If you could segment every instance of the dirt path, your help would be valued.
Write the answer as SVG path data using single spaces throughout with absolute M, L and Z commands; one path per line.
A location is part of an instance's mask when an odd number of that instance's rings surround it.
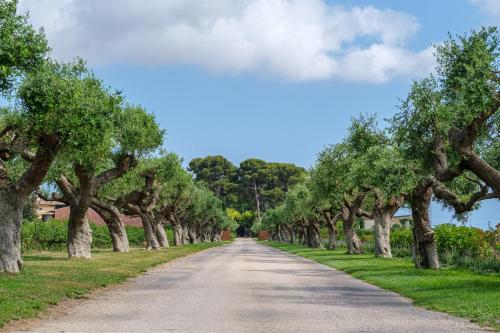
M 264 246 L 248 239 L 238 239 L 229 246 L 207 250 L 178 260 L 155 270 L 118 288 L 107 291 L 69 311 L 69 314 L 53 320 L 44 321 L 31 332 L 204 332 L 267 332 L 399 332 L 483 332 L 477 326 L 461 319 L 415 307 L 407 299 L 355 279 L 346 274 L 297 256 Z

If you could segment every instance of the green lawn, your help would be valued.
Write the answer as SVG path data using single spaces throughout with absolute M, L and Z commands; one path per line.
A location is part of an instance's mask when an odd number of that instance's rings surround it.
M 465 271 L 452 269 L 434 270 L 416 270 L 411 261 L 403 259 L 389 259 L 375 258 L 372 254 L 362 255 L 347 255 L 344 248 L 336 251 L 312 249 L 303 246 L 268 242 L 264 242 L 264 244 L 308 258 L 326 265 L 346 272 L 357 278 L 408 297 L 414 300 L 415 304 L 426 308 L 449 313 L 458 316 L 467 318 L 482 325 L 500 330 L 500 275 L 480 275 Z
M 187 245 L 180 247 L 173 247 L 159 251 L 148 251 L 141 249 L 132 249 L 130 253 L 114 253 L 109 250 L 93 250 L 93 260 L 66 259 L 66 252 L 41 252 L 28 254 L 23 257 L 24 263 L 22 272 L 17 275 L 0 274 L 0 327 L 4 326 L 10 320 L 33 317 L 51 305 L 56 304 L 64 298 L 81 298 L 94 289 L 121 282 L 154 266 L 208 248 L 221 245 L 228 242 L 218 242 Z

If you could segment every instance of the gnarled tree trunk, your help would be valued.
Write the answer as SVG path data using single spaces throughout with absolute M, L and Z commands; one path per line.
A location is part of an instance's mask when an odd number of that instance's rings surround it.
M 191 225 L 188 229 L 188 233 L 189 239 L 191 244 L 195 244 L 199 242 L 198 236 L 196 230 L 195 231 Z
M 361 254 L 362 252 L 362 244 L 355 230 L 353 225 L 353 221 L 345 220 L 343 222 L 344 231 L 347 249 L 349 254 Z
M 477 136 L 481 129 L 486 127 L 487 120 L 498 112 L 500 107 L 500 94 L 497 90 L 493 95 L 494 101 L 490 108 L 480 113 L 467 125 L 460 129 L 452 127 L 448 134 L 450 143 L 454 149 L 460 156 L 466 168 L 475 174 L 489 186 L 492 188 L 497 197 L 500 196 L 500 171 L 497 170 L 479 155 L 475 151 L 474 147 Z
M 433 193 L 432 182 L 428 181 L 422 181 L 413 191 L 410 197 L 410 202 L 412 210 L 412 214 L 414 225 L 413 231 L 414 241 L 414 260 L 416 268 L 426 268 L 437 269 L 440 267 L 436 243 L 433 229 L 432 231 L 429 213 L 429 208 Z
M 292 226 L 284 225 L 284 227 L 286 230 L 289 236 L 288 240 L 290 244 L 296 243 L 295 242 L 295 232 Z
M 15 191 L 8 187 L 0 189 L 0 210 L 1 214 L 0 221 L 0 273 L 6 272 L 9 273 L 17 273 L 22 269 L 21 248 L 21 234 L 22 212 L 24 204 L 23 198 Z
M 352 203 L 347 202 L 347 200 L 344 200 L 344 205 L 341 210 L 341 215 L 342 215 L 345 239 L 349 254 L 362 254 L 362 244 L 355 230 L 354 225 L 355 219 L 364 199 L 365 195 L 364 193 L 359 193 L 353 201 Z
M 397 211 L 402 205 L 404 201 L 404 197 L 402 196 L 389 198 L 387 202 L 385 202 L 384 197 L 378 189 L 374 189 L 376 199 L 373 211 L 375 243 L 375 255 L 378 257 L 392 258 L 392 254 L 390 241 L 390 237 L 392 218 Z
M 115 252 L 129 252 L 129 242 L 125 226 L 121 218 L 121 215 L 119 211 L 115 206 L 96 201 L 95 199 L 91 205 L 91 206 L 104 220 L 108 228 L 111 237 L 113 250 Z
M 173 238 L 174 244 L 175 246 L 179 246 L 183 245 L 182 242 L 182 228 L 180 224 L 175 217 L 171 217 L 170 220 L 173 230 Z
M 187 226 L 183 225 L 182 228 L 182 244 L 189 244 L 189 238 Z
M 303 236 L 302 241 L 302 245 L 308 245 L 308 237 L 309 239 L 308 232 L 308 228 L 306 226 L 302 226 L 302 230 Z
M 22 267 L 20 233 L 21 235 L 22 211 L 24 206 L 30 194 L 40 185 L 47 173 L 60 147 L 60 142 L 57 134 L 41 134 L 38 138 L 38 148 L 35 154 L 29 151 L 29 147 L 21 148 L 17 146 L 14 142 L 10 144 L 3 142 L 0 152 L 0 267 L 0 273 L 18 273 Z M 7 165 L 3 162 L 15 157 L 13 156 L 19 156 L 28 162 L 29 166 L 25 170 L 19 179 L 15 182 L 10 181 Z M 8 126 L 1 131 L 0 138 L 15 128 Z
M 91 249 L 92 235 L 90 227 L 86 218 L 86 214 L 92 203 L 92 201 L 96 195 L 99 188 L 105 184 L 115 179 L 120 177 L 135 164 L 134 158 L 128 155 L 124 155 L 115 167 L 104 171 L 96 176 L 93 166 L 76 164 L 73 165 L 74 171 L 79 183 L 76 187 L 63 175 L 60 176 L 57 182 L 59 188 L 63 194 L 62 200 L 69 204 L 70 208 L 70 213 L 68 227 L 68 231 L 67 248 L 69 257 L 80 257 L 90 259 L 91 255 Z
M 83 258 L 90 259 L 91 257 L 92 232 L 86 217 L 86 209 L 84 210 L 79 207 L 70 207 L 70 213 L 68 227 L 67 251 L 70 258 Z
M 334 228 L 328 227 L 328 234 L 329 236 L 327 245 L 327 249 L 331 250 L 335 250 L 337 247 L 337 232 L 336 228 Z
M 142 222 L 145 235 L 146 243 L 146 248 L 149 250 L 157 250 L 161 247 L 156 236 L 156 229 L 154 224 L 149 214 L 138 211 L 138 215 L 140 216 Z
M 216 227 L 212 227 L 211 237 L 211 241 L 213 242 L 217 242 L 221 240 L 221 238 L 222 230 Z
M 163 223 L 160 221 L 156 221 L 154 222 L 155 234 L 160 247 L 169 247 L 169 244 L 167 236 Z
M 391 258 L 392 256 L 390 241 L 390 235 L 392 215 L 390 211 L 384 210 L 374 214 L 374 224 L 375 246 L 375 255 L 378 257 L 382 257 Z
M 29 147 L 20 147 L 14 138 L 10 144 L 4 141 L 0 150 L 0 261 L 0 273 L 19 273 L 22 267 L 21 248 L 21 238 L 20 240 L 22 217 L 22 211 L 28 197 L 40 185 L 52 163 L 60 146 L 59 137 L 55 134 L 43 134 L 38 137 L 38 148 L 35 154 L 29 151 Z M 15 182 L 11 181 L 8 171 L 8 166 L 3 162 L 11 159 L 16 156 L 18 156 L 30 164 L 25 170 L 19 179 Z M 0 137 L 15 129 L 14 127 L 8 126 L 1 131 Z
M 329 235 L 327 247 L 328 250 L 332 250 L 336 249 L 337 245 L 337 229 L 336 224 L 340 216 L 340 213 L 336 215 L 333 218 L 330 213 L 331 212 L 326 211 L 324 215 L 325 215 L 326 224 L 328 231 L 328 235 Z
M 276 231 L 275 231 L 277 239 L 278 242 L 282 243 L 283 241 L 282 234 L 280 228 L 280 227 L 278 224 L 276 227 Z
M 308 241 L 308 246 L 312 248 L 320 248 L 322 247 L 320 235 L 319 227 L 316 223 L 312 222 L 311 221 L 308 225 L 307 229 Z

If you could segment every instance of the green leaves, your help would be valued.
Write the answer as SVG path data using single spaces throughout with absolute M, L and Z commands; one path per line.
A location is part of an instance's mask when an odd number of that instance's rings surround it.
M 34 141 L 42 134 L 57 134 L 61 141 L 61 155 L 75 163 L 86 165 L 95 165 L 107 159 L 113 142 L 113 119 L 120 110 L 121 96 L 110 92 L 108 88 L 103 87 L 102 82 L 89 71 L 82 60 L 78 60 L 73 63 L 59 63 L 51 61 L 47 61 L 37 70 L 28 74 L 25 80 L 18 89 L 18 95 L 20 102 L 20 115 L 26 129 L 26 135 Z
M 460 36 L 454 39 L 450 36 L 448 40 L 437 48 L 436 54 L 438 63 L 437 71 L 439 76 L 439 80 L 445 104 L 452 109 L 453 116 L 452 121 L 453 126 L 462 127 L 469 123 L 477 114 L 491 108 L 495 94 L 499 88 L 498 73 L 499 57 L 500 53 L 498 32 L 496 27 L 483 28 L 478 31 L 474 31 L 469 35 Z
M 16 13 L 18 0 L 0 0 L 0 93 L 5 95 L 10 92 L 17 78 L 24 73 L 36 69 L 43 61 L 49 49 L 43 31 L 36 31 L 27 21 L 27 15 L 17 15 Z
M 153 114 L 147 113 L 145 109 L 140 106 L 128 104 L 123 107 L 121 112 L 117 113 L 113 121 L 114 131 L 114 135 L 117 145 L 116 149 L 121 153 L 130 154 L 140 156 L 150 153 L 163 144 L 165 130 L 160 129 Z
M 237 182 L 237 167 L 233 165 L 230 161 L 220 155 L 210 156 L 202 158 L 196 158 L 190 161 L 189 166 L 189 170 L 193 172 L 197 181 L 205 183 L 208 188 L 213 191 L 214 194 L 223 201 L 226 206 L 234 203 L 231 194 L 237 192 L 238 183 Z
M 449 161 L 451 165 L 458 163 L 458 156 L 449 148 L 448 137 L 448 132 L 453 127 L 463 128 L 481 113 L 492 108 L 498 97 L 496 92 L 500 89 L 498 74 L 498 57 L 500 53 L 497 28 L 482 28 L 481 30 L 455 39 L 450 36 L 449 40 L 437 47 L 436 55 L 438 64 L 436 69 L 437 75 L 414 83 L 408 97 L 401 103 L 400 110 L 392 120 L 392 132 L 402 151 L 406 157 L 420 163 L 422 174 L 432 172 L 435 156 L 433 149 L 437 136 L 441 136 L 445 141 Z M 499 116 L 496 109 L 494 114 L 480 130 L 474 147 L 483 155 L 491 155 L 488 149 L 497 149 L 492 139 L 498 136 Z

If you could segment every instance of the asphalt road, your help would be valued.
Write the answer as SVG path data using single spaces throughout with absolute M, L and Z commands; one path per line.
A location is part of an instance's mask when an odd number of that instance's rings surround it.
M 228 246 L 207 250 L 159 267 L 139 278 L 105 292 L 84 302 L 61 317 L 43 322 L 32 332 L 194 332 L 198 333 L 219 332 L 235 333 L 240 332 L 315 332 L 395 332 L 399 333 L 424 332 L 482 332 L 477 326 L 461 319 L 415 307 L 407 299 L 355 279 L 346 274 L 308 260 L 261 245 L 250 239 L 239 239 Z

